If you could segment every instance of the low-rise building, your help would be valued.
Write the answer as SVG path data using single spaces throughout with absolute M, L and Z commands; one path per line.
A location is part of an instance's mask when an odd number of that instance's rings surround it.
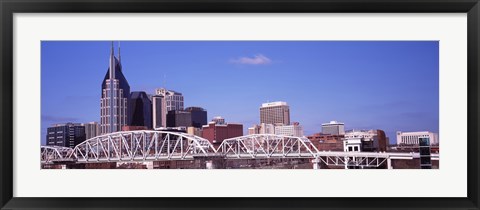
M 218 124 L 222 125 L 220 124 L 225 124 L 225 120 L 224 118 L 220 116 L 217 116 L 213 118 L 211 122 L 215 122 L 213 123 Z
M 292 136 L 300 137 L 304 136 L 302 126 L 297 122 L 295 122 L 291 125 L 284 125 L 276 126 L 274 127 L 276 136 L 277 135 Z
M 260 126 L 260 134 L 275 134 L 275 126 L 272 124 L 261 123 Z
M 323 134 L 340 135 L 344 135 L 345 133 L 345 127 L 344 123 L 339 122 L 335 121 L 331 121 L 328 123 L 323 123 L 322 126 L 322 132 Z
M 406 132 L 397 131 L 397 144 L 400 145 L 418 145 L 419 143 L 419 138 L 429 138 L 431 146 L 432 145 L 438 145 L 439 143 L 438 135 L 439 134 L 428 131 L 407 132 Z
M 336 135 L 319 133 L 315 133 L 315 134 L 308 136 L 307 137 L 312 143 L 319 151 L 343 151 L 343 143 L 344 135 Z
M 253 126 L 248 128 L 248 133 L 249 135 L 254 134 L 260 134 L 260 130 L 261 126 L 259 125 L 253 125 Z
M 345 138 L 343 142 L 344 151 L 347 152 L 358 152 L 362 151 L 362 143 L 363 139 L 359 137 L 354 137 L 350 138 Z
M 259 125 L 255 125 L 249 128 L 249 134 L 272 134 L 288 136 L 295 136 L 300 137 L 304 136 L 302 126 L 300 126 L 298 122 L 296 122 L 291 125 L 275 124 L 277 125 L 271 124 L 262 123 Z
M 220 145 L 223 141 L 225 139 L 242 136 L 243 134 L 243 125 L 241 124 L 232 123 L 220 124 L 216 124 L 215 122 L 211 122 L 207 125 L 202 126 L 203 131 L 202 133 L 202 137 L 209 140 L 215 146 L 216 146 Z
M 74 148 L 77 145 L 86 140 L 85 128 L 82 124 L 78 123 L 65 123 L 63 124 L 55 124 L 47 128 L 47 132 L 46 139 L 47 146 L 58 146 Z
M 358 149 L 358 151 L 368 151 L 372 152 L 377 151 L 387 151 L 387 139 L 384 131 L 377 129 L 373 129 L 371 130 L 352 130 L 345 133 L 344 151 L 348 151 Z M 357 145 L 358 141 L 360 141 L 360 146 Z
M 187 127 L 187 133 L 193 135 L 201 137 L 202 136 L 202 132 L 203 132 L 202 128 L 198 128 L 191 126 L 192 127 Z

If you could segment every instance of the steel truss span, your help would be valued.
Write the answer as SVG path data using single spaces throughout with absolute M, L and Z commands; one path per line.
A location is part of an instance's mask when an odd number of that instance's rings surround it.
M 326 165 L 364 167 L 378 167 L 385 163 L 388 157 L 384 154 L 380 153 L 362 153 L 340 152 L 320 152 L 308 138 L 302 137 L 286 136 L 271 134 L 255 134 L 245 136 L 237 137 L 224 140 L 216 152 L 228 159 L 252 159 L 275 158 L 307 158 L 312 159 L 312 163 L 319 167 L 318 164 L 323 163 Z
M 319 151 L 317 149 L 308 138 L 302 137 L 285 136 L 270 134 L 253 134 L 250 135 L 232 138 L 224 140 L 217 150 L 217 152 L 228 158 L 287 158 L 310 157 L 315 157 Z
M 302 137 L 286 136 L 270 134 L 254 134 L 250 135 L 225 139 L 216 151 L 226 159 L 254 159 L 277 158 L 311 158 L 315 168 L 320 167 L 320 163 L 330 166 L 361 167 L 361 168 L 378 167 L 386 164 L 390 169 L 392 159 L 411 159 L 420 157 L 418 153 L 397 153 L 375 152 L 367 152 L 319 151 L 308 138 Z M 432 154 L 432 160 L 438 160 L 438 154 Z
M 141 131 L 129 131 L 117 132 L 95 137 L 85 141 L 75 147 L 69 157 L 76 162 L 80 163 L 85 162 L 109 162 L 132 161 L 172 160 L 177 160 L 192 159 L 195 157 L 207 157 L 212 154 L 215 154 L 215 150 L 212 144 L 207 140 L 190 134 L 164 131 L 153 131 L 143 130 Z
M 55 146 L 41 146 L 41 163 L 46 163 L 54 161 L 58 161 L 67 160 L 70 155 L 72 154 L 73 150 L 72 148 Z

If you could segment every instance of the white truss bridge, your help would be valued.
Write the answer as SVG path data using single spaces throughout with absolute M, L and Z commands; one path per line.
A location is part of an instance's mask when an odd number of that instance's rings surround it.
M 142 131 L 125 131 L 112 133 L 91 138 L 72 148 L 53 146 L 41 146 L 41 164 L 64 163 L 91 163 L 114 162 L 182 160 L 192 160 L 198 158 L 221 158 L 229 160 L 236 159 L 258 159 L 281 158 L 303 158 L 312 159 L 313 164 L 318 167 L 319 162 L 327 165 L 369 167 L 376 167 L 387 164 L 390 169 L 391 159 L 411 159 L 420 157 L 418 153 L 351 152 L 343 152 L 319 151 L 308 138 L 267 134 L 257 134 L 225 139 L 217 149 L 206 139 L 185 133 L 164 131 L 140 130 Z M 438 154 L 432 154 L 432 159 L 438 159 Z

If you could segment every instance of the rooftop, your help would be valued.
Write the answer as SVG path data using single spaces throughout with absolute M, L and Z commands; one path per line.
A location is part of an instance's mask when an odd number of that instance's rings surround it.
M 336 121 L 331 121 L 328 123 L 323 123 L 322 126 L 325 125 L 344 125 L 344 123 Z
M 281 101 L 276 101 L 278 102 L 274 102 L 262 103 L 262 107 L 266 107 L 279 106 L 287 106 L 289 105 L 285 102 Z

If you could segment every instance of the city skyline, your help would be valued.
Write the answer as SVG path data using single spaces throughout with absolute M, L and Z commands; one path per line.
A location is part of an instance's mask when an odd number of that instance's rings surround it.
M 300 123 L 304 128 L 306 135 L 321 132 L 321 124 L 333 120 L 344 122 L 346 129 L 384 129 L 391 142 L 395 142 L 395 131 L 415 131 L 426 130 L 438 133 L 438 42 L 431 41 L 413 42 L 308 42 L 222 41 L 184 41 L 144 42 L 122 41 L 122 69 L 133 91 L 145 91 L 151 95 L 156 88 L 164 87 L 180 92 L 185 96 L 185 107 L 198 106 L 207 109 L 209 119 L 219 115 L 225 117 L 226 121 L 244 124 L 244 134 L 249 126 L 260 123 L 259 110 L 261 104 L 270 101 L 285 101 L 290 105 L 291 121 Z M 110 42 L 87 42 L 43 41 L 42 49 L 42 137 L 47 126 L 55 123 L 100 121 L 100 94 L 98 90 L 108 66 Z

